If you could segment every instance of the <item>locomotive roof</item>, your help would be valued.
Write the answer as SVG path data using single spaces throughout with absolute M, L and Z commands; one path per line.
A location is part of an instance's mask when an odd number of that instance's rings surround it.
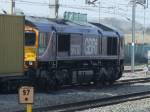
M 84 34 L 82 33 L 91 34 L 97 34 L 98 36 L 98 31 L 97 29 L 93 27 L 88 24 L 79 24 L 69 21 L 68 21 L 61 19 L 53 19 L 36 17 L 30 16 L 31 17 L 26 17 L 26 25 L 29 25 L 38 29 L 39 31 L 44 32 L 50 32 L 55 29 L 57 32 L 72 33 L 79 33 Z
M 89 34 L 96 34 L 94 35 L 102 34 L 104 38 L 105 37 L 109 37 L 107 36 L 114 37 L 123 37 L 123 34 L 117 30 L 113 29 L 102 24 L 96 23 L 79 23 L 65 20 L 61 19 L 54 19 L 39 17 L 29 16 L 25 18 L 26 25 L 29 25 L 36 28 L 41 32 L 51 32 L 55 30 L 55 31 L 63 33 L 72 33 Z
M 117 35 L 118 36 L 119 34 L 119 37 L 123 37 L 123 33 L 117 29 L 109 27 L 105 25 L 98 23 L 91 22 L 91 24 L 101 29 L 100 31 L 104 33 L 101 34 L 105 35 L 109 35 L 107 36 L 111 35 L 116 36 Z
M 108 27 L 103 25 L 104 24 L 94 23 L 92 22 L 90 23 L 100 28 L 104 31 L 114 31 L 114 30 Z

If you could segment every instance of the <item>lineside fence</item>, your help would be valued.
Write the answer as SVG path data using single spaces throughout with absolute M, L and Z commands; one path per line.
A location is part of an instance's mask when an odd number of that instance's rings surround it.
M 141 63 L 148 63 L 148 51 L 150 51 L 150 44 L 135 44 L 135 62 L 140 64 Z M 126 43 L 124 52 L 125 58 L 125 64 L 130 64 L 131 62 L 131 46 L 132 48 L 131 44 L 127 44 Z

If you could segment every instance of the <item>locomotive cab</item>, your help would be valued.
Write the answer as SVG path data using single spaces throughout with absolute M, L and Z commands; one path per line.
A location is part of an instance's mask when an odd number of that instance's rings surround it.
M 38 48 L 37 43 L 37 32 L 36 31 L 32 29 L 32 30 L 27 27 L 25 29 L 25 45 L 24 50 L 25 48 L 24 52 L 25 50 L 24 55 L 25 69 L 30 68 L 35 68 L 36 67 L 37 53 L 37 46 Z

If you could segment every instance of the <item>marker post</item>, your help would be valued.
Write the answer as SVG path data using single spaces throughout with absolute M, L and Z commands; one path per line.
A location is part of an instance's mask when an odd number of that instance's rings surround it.
M 27 112 L 32 112 L 32 104 L 27 104 Z
M 32 112 L 32 107 L 34 100 L 34 88 L 29 86 L 24 86 L 20 88 L 19 91 L 19 102 L 22 104 L 26 104 L 26 112 Z

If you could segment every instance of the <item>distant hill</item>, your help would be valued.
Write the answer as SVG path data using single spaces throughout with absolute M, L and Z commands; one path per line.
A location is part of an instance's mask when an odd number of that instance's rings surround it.
M 146 33 L 149 34 L 150 34 L 150 28 L 149 26 L 146 30 Z

